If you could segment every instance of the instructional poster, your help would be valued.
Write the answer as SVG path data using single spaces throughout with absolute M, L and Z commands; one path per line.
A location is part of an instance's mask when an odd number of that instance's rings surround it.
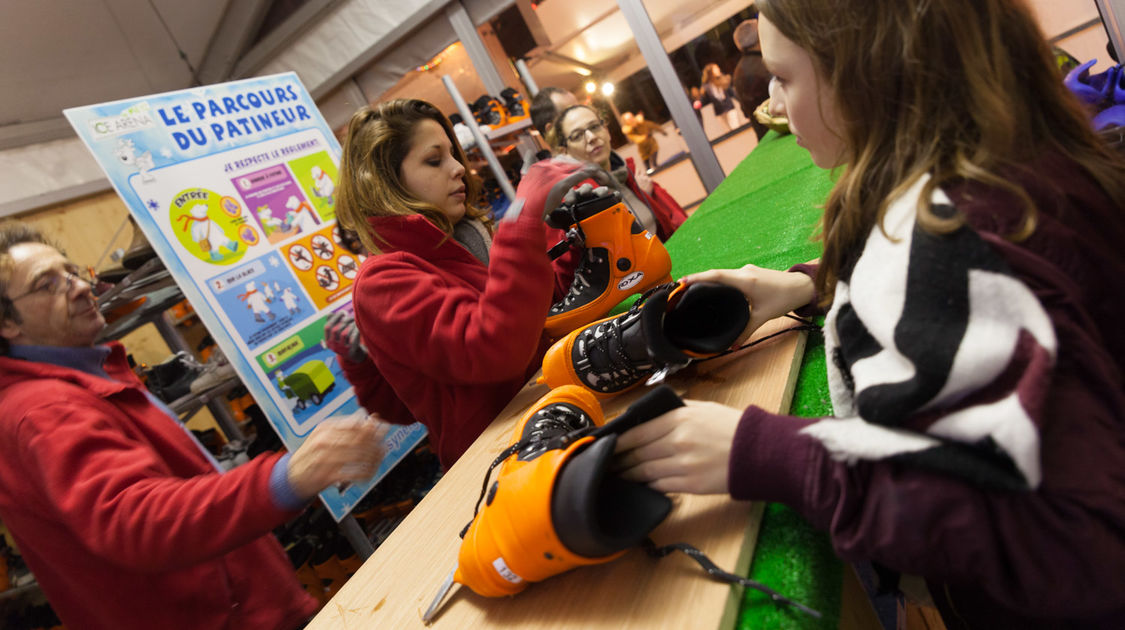
M 318 423 L 329 417 L 352 414 L 359 406 L 334 354 L 324 345 L 324 321 L 333 311 L 351 308 L 351 286 L 363 257 L 343 248 L 336 231 L 336 191 L 340 146 L 294 72 L 65 110 L 65 115 L 101 166 L 152 245 L 289 450 L 295 450 Z M 388 455 L 371 483 L 324 491 L 320 498 L 338 521 L 426 435 L 423 425 L 395 426 L 387 438 Z

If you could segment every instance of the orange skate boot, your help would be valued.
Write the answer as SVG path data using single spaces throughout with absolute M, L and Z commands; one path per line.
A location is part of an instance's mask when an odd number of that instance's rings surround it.
M 574 331 L 550 347 L 544 357 L 541 382 L 550 386 L 579 385 L 604 398 L 621 393 L 648 379 L 654 384 L 669 374 L 688 365 L 692 360 L 714 356 L 727 350 L 735 343 L 749 322 L 749 306 L 742 292 L 729 286 L 712 283 L 698 283 L 688 286 L 671 283 L 659 287 L 637 301 L 626 313 L 597 321 Z
M 565 204 L 547 213 L 546 221 L 551 227 L 568 230 L 567 244 L 584 248 L 584 254 L 578 265 L 568 294 L 550 308 L 544 329 L 551 337 L 559 337 L 602 317 L 626 297 L 670 281 L 671 259 L 660 240 L 642 228 L 622 202 L 620 193 L 606 189 L 605 195 Z M 557 246 L 551 253 L 560 253 Z

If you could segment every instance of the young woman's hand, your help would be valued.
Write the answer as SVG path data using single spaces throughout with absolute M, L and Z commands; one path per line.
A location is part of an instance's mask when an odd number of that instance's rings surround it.
M 629 430 L 618 439 L 616 465 L 623 478 L 647 484 L 654 489 L 664 492 L 685 492 L 695 494 L 721 494 L 729 492 L 728 479 L 730 451 L 742 411 L 713 402 L 687 400 L 684 407 L 680 407 Z
M 803 273 L 772 270 L 748 264 L 738 269 L 723 269 L 711 270 L 686 276 L 681 280 L 686 284 L 701 282 L 714 282 L 731 286 L 740 290 L 746 296 L 751 308 L 751 316 L 744 337 L 748 337 L 752 332 L 766 322 L 810 303 L 816 294 L 812 279 Z

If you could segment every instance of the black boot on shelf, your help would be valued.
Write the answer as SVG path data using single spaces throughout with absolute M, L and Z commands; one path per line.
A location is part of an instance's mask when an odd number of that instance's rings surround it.
M 488 94 L 484 94 L 471 104 L 470 108 L 479 125 L 487 125 L 492 128 L 496 128 L 502 126 L 506 123 L 506 115 L 503 107 L 497 99 Z
M 510 123 L 525 119 L 529 116 L 529 109 L 527 100 L 522 97 L 517 90 L 511 87 L 507 87 L 499 94 L 503 100 L 505 109 Z
M 173 355 L 161 363 L 148 367 L 146 385 L 151 392 L 166 403 L 170 403 L 190 393 L 192 384 L 204 369 L 193 357 L 182 351 Z
M 121 261 L 123 267 L 129 270 L 133 270 L 137 269 L 146 262 L 156 256 L 154 250 L 133 218 L 130 216 L 129 221 L 131 225 L 133 233 L 133 239 L 123 256 Z

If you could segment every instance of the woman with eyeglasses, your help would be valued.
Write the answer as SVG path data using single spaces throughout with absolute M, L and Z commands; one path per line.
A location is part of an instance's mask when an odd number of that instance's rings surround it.
M 638 167 L 631 158 L 623 158 L 611 149 L 609 129 L 596 111 L 586 105 L 577 105 L 566 109 L 556 118 L 548 140 L 563 153 L 579 160 L 595 164 L 612 174 L 620 186 L 626 205 L 646 230 L 665 242 L 687 217 L 683 209 L 669 193 L 649 178 L 643 167 Z

